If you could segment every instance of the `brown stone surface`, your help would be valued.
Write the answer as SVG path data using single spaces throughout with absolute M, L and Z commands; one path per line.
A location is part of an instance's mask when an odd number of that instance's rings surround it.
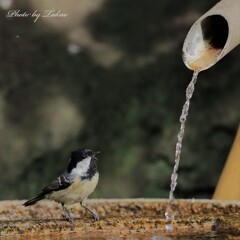
M 175 229 L 171 232 L 166 232 L 165 225 L 166 224 L 164 215 L 167 204 L 167 200 L 155 199 L 101 199 L 85 201 L 90 208 L 95 209 L 101 217 L 100 221 L 96 222 L 91 218 L 89 214 L 77 204 L 69 206 L 68 209 L 74 218 L 74 225 L 66 221 L 61 218 L 62 210 L 59 204 L 48 201 L 42 201 L 31 207 L 22 207 L 23 201 L 0 201 L 0 236 L 9 237 L 13 236 L 18 239 L 35 238 L 40 235 L 44 235 L 44 239 L 62 239 L 63 236 L 78 235 L 80 234 L 81 238 L 92 238 L 105 239 L 109 236 L 121 236 L 130 235 L 136 238 L 143 238 L 154 234 L 169 235 L 169 236 L 176 235 L 182 236 L 192 234 L 204 234 L 208 233 L 221 234 L 229 234 L 233 237 L 240 237 L 240 201 L 234 201 L 187 200 L 178 200 L 174 206 L 176 213 L 175 221 L 172 224 Z M 74 237 L 68 239 L 75 239 Z

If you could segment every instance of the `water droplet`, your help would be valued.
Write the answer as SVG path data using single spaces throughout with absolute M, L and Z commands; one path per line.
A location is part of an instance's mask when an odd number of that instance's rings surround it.
M 176 175 L 178 174 L 172 174 L 171 179 L 173 182 L 176 182 L 178 176 Z
M 176 150 L 175 155 L 175 159 L 179 154 L 180 156 L 181 151 L 180 150 Z
M 177 142 L 176 146 L 176 150 L 181 150 L 182 146 L 181 142 Z
M 194 91 L 194 83 L 190 83 L 188 87 L 187 88 L 186 92 L 186 96 L 189 100 L 192 96 Z
M 177 141 L 180 142 L 181 142 L 183 137 L 182 136 L 180 132 L 177 137 Z
M 169 210 L 170 211 L 166 211 L 165 214 L 166 221 L 172 221 L 174 217 L 174 216 L 173 212 Z
M 177 183 L 176 182 L 172 182 L 171 187 L 172 191 L 174 191 L 177 185 Z
M 159 234 L 155 234 L 155 235 L 149 238 L 145 238 L 148 240 L 170 240 L 173 239 L 165 236 L 163 236 Z
M 169 232 L 172 232 L 173 230 L 174 229 L 172 224 L 168 224 L 165 226 L 165 230 Z
M 16 35 L 16 38 L 20 38 L 20 36 L 18 35 Z
M 78 54 L 81 50 L 81 48 L 78 44 L 74 43 L 69 43 L 67 47 L 67 52 L 68 50 L 69 54 L 73 55 Z

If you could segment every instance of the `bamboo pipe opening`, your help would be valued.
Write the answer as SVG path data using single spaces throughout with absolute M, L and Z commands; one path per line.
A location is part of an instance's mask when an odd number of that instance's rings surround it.
M 208 42 L 209 46 L 210 44 L 212 48 L 217 49 L 223 49 L 227 41 L 228 37 L 228 33 L 229 29 L 228 28 L 228 24 L 225 18 L 220 15 L 213 15 L 207 17 L 201 21 L 201 26 L 203 34 L 203 39 Z
M 229 35 L 229 30 L 228 21 L 222 16 L 217 14 L 215 15 L 211 15 L 199 20 L 193 25 L 188 34 L 184 43 L 183 50 L 183 60 L 186 66 L 192 70 L 197 70 L 199 71 L 207 69 L 214 65 L 221 57 L 223 51 L 228 39 Z

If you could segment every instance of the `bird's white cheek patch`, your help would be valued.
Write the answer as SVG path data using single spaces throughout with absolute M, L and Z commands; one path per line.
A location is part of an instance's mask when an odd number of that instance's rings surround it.
M 77 175 L 82 176 L 86 175 L 87 171 L 88 171 L 91 160 L 91 157 L 88 157 L 84 159 L 77 164 L 75 169 L 72 170 L 72 174 L 76 174 Z

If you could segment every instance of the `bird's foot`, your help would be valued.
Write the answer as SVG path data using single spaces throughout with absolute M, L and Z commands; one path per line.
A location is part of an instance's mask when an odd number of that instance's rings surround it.
M 95 221 L 99 221 L 100 219 L 99 215 L 95 213 L 92 214 L 92 215 L 95 220 Z
M 62 216 L 64 220 L 66 220 L 72 223 L 73 223 L 73 218 L 68 214 L 63 214 Z
M 95 221 L 99 221 L 100 219 L 99 215 L 93 211 L 89 208 L 82 204 L 84 203 L 80 202 L 80 205 L 84 208 L 89 212 L 90 212 L 93 217 L 94 217 Z

